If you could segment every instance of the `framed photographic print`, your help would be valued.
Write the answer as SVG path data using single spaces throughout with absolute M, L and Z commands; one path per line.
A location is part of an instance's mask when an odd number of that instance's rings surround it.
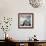
M 18 28 L 33 28 L 34 19 L 33 21 L 34 18 L 33 15 L 35 14 L 31 13 L 18 13 Z

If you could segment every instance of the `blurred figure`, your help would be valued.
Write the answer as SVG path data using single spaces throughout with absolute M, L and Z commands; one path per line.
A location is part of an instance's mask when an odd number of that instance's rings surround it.
M 23 24 L 21 25 L 24 26 L 31 26 L 30 20 L 24 20 Z

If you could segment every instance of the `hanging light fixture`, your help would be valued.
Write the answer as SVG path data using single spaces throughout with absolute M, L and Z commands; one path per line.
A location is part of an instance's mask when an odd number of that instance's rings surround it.
M 46 3 L 42 0 L 29 0 L 30 5 L 35 8 L 41 7 L 40 6 L 44 3 Z

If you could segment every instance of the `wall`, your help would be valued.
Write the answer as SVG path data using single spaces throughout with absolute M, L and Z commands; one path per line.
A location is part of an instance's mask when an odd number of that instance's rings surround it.
M 35 33 L 37 35 L 37 39 L 42 40 L 46 40 L 45 37 L 45 33 L 46 35 L 45 30 L 45 20 L 44 22 L 45 18 L 46 12 L 45 14 L 46 10 L 46 6 L 44 4 L 43 7 L 37 8 L 35 8 L 31 7 L 28 0 L 0 0 L 0 15 L 1 17 L 0 18 L 4 16 L 8 17 L 12 17 L 13 19 L 12 25 L 10 29 L 10 31 L 8 31 L 8 35 L 9 33 L 11 38 L 12 37 L 17 40 L 26 40 L 30 38 L 28 37 L 32 37 Z M 21 13 L 19 12 L 24 13 L 34 13 L 34 28 L 32 29 L 18 29 L 18 13 Z M 2 35 L 4 34 L 2 30 L 1 32 L 0 30 L 0 35 Z M 4 39 L 4 37 L 0 36 L 0 39 Z M 2 33 L 3 33 L 3 34 L 2 34 Z
M 44 39 L 46 39 L 46 20 L 45 22 L 46 18 L 46 14 L 45 16 L 45 21 L 44 19 L 45 23 L 45 27 L 44 31 L 45 29 L 44 34 Z

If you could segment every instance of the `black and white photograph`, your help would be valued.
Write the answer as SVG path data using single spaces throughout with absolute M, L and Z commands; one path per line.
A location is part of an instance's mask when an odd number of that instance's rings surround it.
M 33 28 L 33 13 L 19 13 L 18 16 L 18 27 L 21 28 Z

